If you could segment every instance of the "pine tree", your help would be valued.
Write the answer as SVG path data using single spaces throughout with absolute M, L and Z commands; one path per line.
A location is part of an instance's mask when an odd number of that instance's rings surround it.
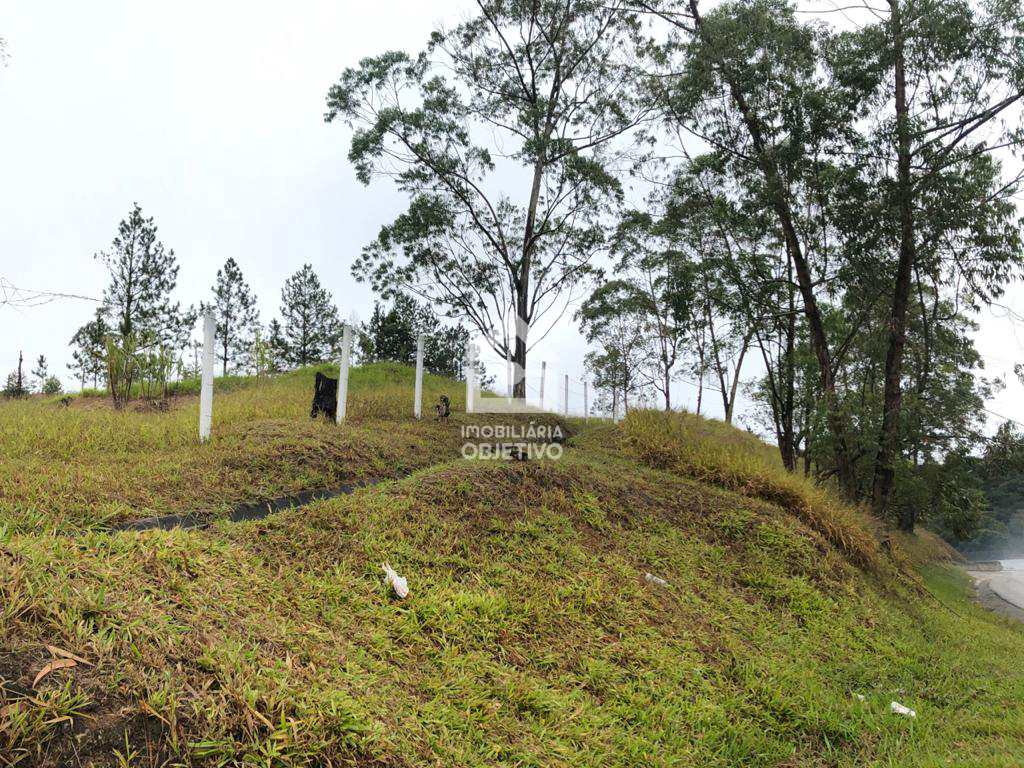
M 417 302 L 410 296 L 400 293 L 395 295 L 391 308 L 386 311 L 377 303 L 370 321 L 362 326 L 359 338 L 360 358 L 368 362 L 395 361 L 410 365 L 415 364 L 418 334 L 423 332 L 426 336 L 424 346 L 424 369 L 438 375 L 459 379 L 464 377 L 463 365 L 469 332 L 462 324 L 444 326 L 429 306 Z M 485 375 L 485 369 L 481 364 L 478 374 Z
M 177 284 L 178 266 L 173 250 L 167 249 L 157 238 L 157 228 L 152 218 L 144 218 L 140 206 L 136 203 L 127 218 L 121 221 L 110 249 L 95 255 L 109 270 L 110 282 L 104 294 L 104 302 L 113 318 L 115 330 L 122 340 L 133 339 L 138 343 L 158 343 L 180 349 L 185 345 L 197 318 L 192 310 L 182 310 L 179 302 L 172 303 L 170 297 Z
M 285 369 L 288 363 L 287 347 L 287 343 L 284 337 L 284 332 L 281 323 L 276 318 L 271 320 L 268 329 L 268 368 L 270 372 L 279 372 Z
M 32 376 L 38 380 L 38 387 L 40 392 L 43 392 L 46 381 L 49 375 L 48 368 L 48 364 L 45 355 L 40 355 L 37 360 L 36 367 L 32 372 Z
M 365 324 L 360 335 L 361 357 L 369 362 L 395 361 L 410 365 L 415 362 L 419 308 L 413 300 L 403 294 L 399 294 L 395 298 L 390 310 L 385 311 L 379 303 L 375 303 L 374 311 L 369 323 Z
M 258 313 L 255 296 L 246 282 L 238 265 L 233 258 L 229 258 L 217 273 L 216 282 L 213 287 L 214 301 L 210 306 L 214 311 L 217 321 L 217 338 L 220 343 L 220 354 L 223 375 L 228 373 L 229 362 L 242 366 L 252 364 L 252 351 L 259 325 Z M 209 305 L 203 305 L 204 311 Z
M 287 279 L 282 290 L 281 314 L 283 319 L 283 345 L 287 362 L 295 366 L 304 366 L 328 359 L 337 347 L 341 328 L 341 323 L 337 309 L 333 303 L 329 292 L 323 288 L 311 265 L 307 264 Z
M 87 382 L 91 379 L 94 388 L 98 388 L 100 379 L 106 373 L 106 338 L 111 329 L 107 323 L 103 309 L 97 309 L 93 320 L 89 321 L 77 330 L 70 342 L 74 348 L 71 369 L 77 372 L 83 390 Z

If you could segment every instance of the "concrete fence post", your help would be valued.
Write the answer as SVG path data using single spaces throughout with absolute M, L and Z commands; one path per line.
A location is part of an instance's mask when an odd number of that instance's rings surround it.
M 468 340 L 466 348 L 465 376 L 466 380 L 466 413 L 473 413 L 475 408 L 474 395 L 474 381 L 476 374 L 475 368 L 476 364 L 475 351 L 472 340 Z
M 422 417 L 422 400 L 423 378 L 424 354 L 424 344 L 425 338 L 423 333 L 419 333 L 417 341 L 415 388 L 414 416 L 418 419 Z
M 216 321 L 212 311 L 207 311 L 204 315 L 204 338 L 202 358 L 202 370 L 200 400 L 199 433 L 200 441 L 204 442 L 210 439 L 212 426 L 213 396 L 213 389 L 215 354 L 214 348 L 216 329 Z
M 540 403 L 540 409 L 544 410 L 545 390 L 546 366 L 546 361 L 542 361 L 541 366 L 540 387 L 539 391 Z
M 584 416 L 585 422 L 589 421 L 589 399 L 588 382 L 585 378 L 583 382 L 584 406 Z
M 564 408 L 564 415 L 567 416 L 569 415 L 569 378 L 568 374 L 565 374 L 564 379 L 564 400 L 563 404 Z
M 347 397 L 351 350 L 352 344 L 352 330 L 350 325 L 346 323 L 343 330 L 341 357 L 339 367 L 336 416 L 336 421 L 339 425 L 345 418 L 347 410 Z

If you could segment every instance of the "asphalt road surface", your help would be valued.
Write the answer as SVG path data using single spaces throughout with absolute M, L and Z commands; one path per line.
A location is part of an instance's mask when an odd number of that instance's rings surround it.
M 1024 613 L 1024 560 L 1002 560 L 1003 569 L 998 571 L 980 571 L 968 570 L 980 588 L 985 588 L 1006 603 Z M 1013 614 L 1017 612 L 1007 612 Z

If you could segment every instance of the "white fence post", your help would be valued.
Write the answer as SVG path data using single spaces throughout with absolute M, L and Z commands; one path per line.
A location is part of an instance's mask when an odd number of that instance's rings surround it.
M 417 340 L 416 366 L 415 385 L 415 392 L 414 415 L 418 420 L 422 415 L 422 398 L 423 376 L 424 354 L 424 333 L 419 333 Z
M 564 400 L 563 404 L 564 408 L 564 415 L 567 416 L 569 415 L 569 378 L 568 374 L 565 374 L 564 379 Z
M 511 352 L 507 348 L 506 353 L 506 367 L 507 389 L 507 402 L 511 403 L 513 395 L 513 384 L 512 361 Z
M 544 410 L 545 389 L 546 367 L 546 361 L 542 361 L 541 366 L 540 389 L 540 409 Z
M 346 322 L 343 333 L 341 359 L 339 366 L 336 417 L 336 423 L 340 424 L 345 418 L 347 410 L 347 396 L 351 349 L 352 343 L 352 333 L 351 326 Z
M 589 421 L 589 401 L 588 382 L 585 378 L 583 382 L 584 392 L 584 416 L 585 422 Z
M 212 311 L 207 311 L 204 316 L 204 340 L 202 360 L 202 371 L 200 401 L 199 432 L 200 441 L 204 442 L 210 439 L 212 424 L 213 396 L 214 362 L 214 348 L 216 328 L 216 321 Z
M 473 413 L 475 408 L 474 397 L 474 390 L 475 368 L 476 362 L 475 355 L 475 351 L 472 340 L 468 340 L 466 348 L 466 361 L 465 366 L 466 388 L 466 413 Z

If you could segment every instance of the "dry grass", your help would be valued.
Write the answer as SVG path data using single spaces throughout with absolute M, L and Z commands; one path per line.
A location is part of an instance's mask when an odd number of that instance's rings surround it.
M 43 399 L 0 403 L 0 531 L 69 533 L 155 515 L 200 512 L 216 518 L 238 503 L 264 500 L 311 489 L 329 488 L 361 481 L 393 477 L 460 455 L 464 385 L 433 376 L 424 377 L 424 420 L 412 420 L 412 370 L 393 364 L 379 364 L 352 370 L 348 420 L 342 425 L 308 418 L 316 369 L 305 369 L 246 386 L 233 379 L 229 391 L 215 394 L 213 440 L 200 446 L 197 438 L 198 398 L 176 398 L 167 412 L 136 410 L 114 411 L 106 399 L 81 398 L 69 409 Z M 431 419 L 431 406 L 442 393 L 450 396 L 456 413 L 448 424 Z
M 882 564 L 877 538 L 866 513 L 860 512 L 837 500 L 831 493 L 800 476 L 786 472 L 778 460 L 777 451 L 753 436 L 722 423 L 685 413 L 666 413 L 658 411 L 632 411 L 620 425 L 612 440 L 619 450 L 648 466 L 669 471 L 712 485 L 775 504 L 798 517 L 819 532 L 861 566 L 877 570 Z

